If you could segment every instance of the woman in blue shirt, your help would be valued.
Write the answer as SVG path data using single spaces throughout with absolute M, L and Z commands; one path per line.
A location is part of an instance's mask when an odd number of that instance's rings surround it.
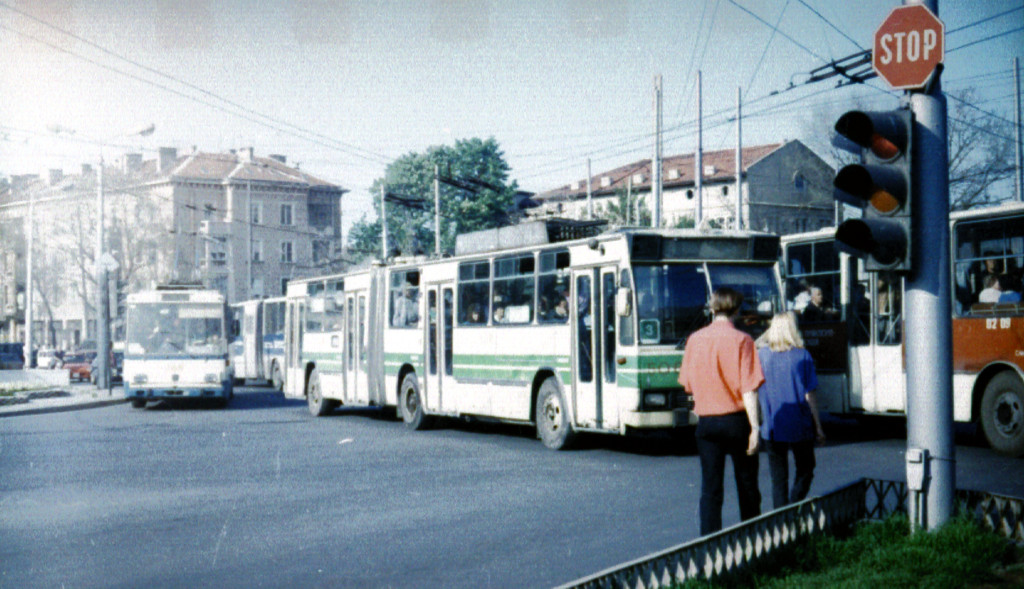
M 804 499 L 809 491 L 815 466 L 814 445 L 824 444 L 825 438 L 817 408 L 815 393 L 818 386 L 814 362 L 806 350 L 792 311 L 775 314 L 768 330 L 757 340 L 758 352 L 765 380 L 758 393 L 762 419 L 761 434 L 767 450 L 772 483 L 773 507 L 777 508 Z M 791 489 L 788 483 L 788 455 L 791 450 L 794 456 L 795 476 Z

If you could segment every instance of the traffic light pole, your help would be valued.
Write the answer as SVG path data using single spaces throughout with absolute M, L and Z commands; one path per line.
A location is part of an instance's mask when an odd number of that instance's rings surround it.
M 941 90 L 940 69 L 924 92 L 910 93 L 910 104 L 914 117 L 914 136 L 916 144 L 912 154 L 914 219 L 911 230 L 916 247 L 912 251 L 912 271 L 906 283 L 907 446 L 907 475 L 911 524 L 913 528 L 936 529 L 952 517 L 955 491 L 955 450 L 953 442 L 952 379 L 952 330 L 947 127 L 947 103 Z M 938 15 L 937 0 L 928 0 L 922 3 Z

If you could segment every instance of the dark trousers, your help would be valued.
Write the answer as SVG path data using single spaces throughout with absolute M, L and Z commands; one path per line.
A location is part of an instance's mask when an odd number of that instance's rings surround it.
M 701 465 L 702 477 L 700 504 L 700 532 L 702 536 L 722 529 L 722 509 L 724 493 L 724 472 L 726 455 L 731 457 L 735 476 L 741 519 L 746 520 L 760 515 L 761 496 L 758 487 L 759 458 L 757 454 L 750 456 L 746 454 L 750 432 L 750 426 L 745 411 L 725 415 L 700 417 L 696 431 L 696 442 Z
M 773 508 L 777 509 L 791 503 L 803 500 L 808 494 L 813 477 L 814 469 L 816 465 L 814 454 L 814 440 L 791 443 L 765 440 L 772 483 Z M 795 477 L 791 489 L 788 482 L 788 453 L 792 451 L 795 467 Z

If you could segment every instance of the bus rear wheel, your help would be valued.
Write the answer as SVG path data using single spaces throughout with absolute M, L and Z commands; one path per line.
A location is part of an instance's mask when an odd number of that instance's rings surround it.
M 308 409 L 313 416 L 320 417 L 329 414 L 337 405 L 336 401 L 324 398 L 318 370 L 314 368 L 309 377 L 306 390 Z
M 1024 383 L 1012 372 L 1002 372 L 994 377 L 987 385 L 981 402 L 981 425 L 986 438 L 993 449 L 1001 453 L 1016 457 L 1024 456 Z
M 536 428 L 538 436 L 546 447 L 555 450 L 561 450 L 570 447 L 576 435 L 572 430 L 564 397 L 557 381 L 554 377 L 548 377 L 542 384 L 538 393 L 536 408 Z
M 401 386 L 399 403 L 401 416 L 408 429 L 417 430 L 427 429 L 430 421 L 424 410 L 418 384 L 418 380 L 414 373 L 409 373 L 403 378 Z

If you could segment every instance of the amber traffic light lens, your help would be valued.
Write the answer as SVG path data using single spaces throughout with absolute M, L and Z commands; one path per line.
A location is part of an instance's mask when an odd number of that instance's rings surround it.
M 887 214 L 893 212 L 900 206 L 900 202 L 890 193 L 882 189 L 876 187 L 869 198 L 869 205 L 879 212 Z

